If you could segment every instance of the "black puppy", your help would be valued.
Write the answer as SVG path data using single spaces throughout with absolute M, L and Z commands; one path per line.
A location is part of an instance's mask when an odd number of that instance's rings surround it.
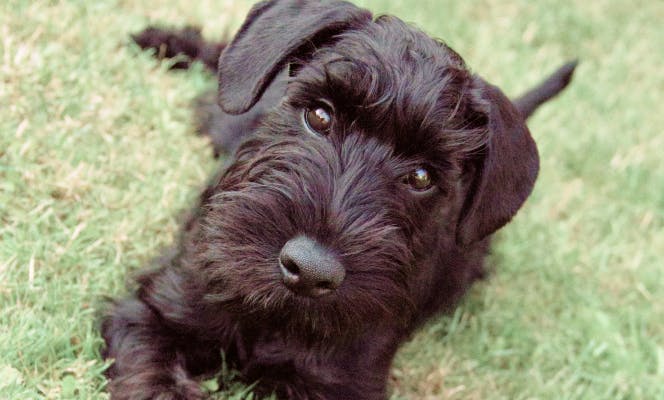
M 250 381 L 258 380 L 257 392 L 285 399 L 385 399 L 388 371 L 396 350 L 418 326 L 436 313 L 452 306 L 474 281 L 482 276 L 490 235 L 508 222 L 530 194 L 538 172 L 538 153 L 524 120 L 538 105 L 566 87 L 575 65 L 566 65 L 542 85 L 513 103 L 497 88 L 469 72 L 458 53 L 393 17 L 373 18 L 369 12 L 342 1 L 275 0 L 255 5 L 239 32 L 219 59 L 219 109 L 209 109 L 220 137 L 245 137 L 228 166 L 210 183 L 182 234 L 176 254 L 158 268 L 140 276 L 134 296 L 116 303 L 106 316 L 101 330 L 106 342 L 105 357 L 116 359 L 108 374 L 113 399 L 198 399 L 204 396 L 194 377 L 212 372 L 221 363 L 221 354 Z M 197 46 L 214 46 L 199 40 L 189 57 L 209 59 Z M 171 35 L 160 30 L 151 35 Z

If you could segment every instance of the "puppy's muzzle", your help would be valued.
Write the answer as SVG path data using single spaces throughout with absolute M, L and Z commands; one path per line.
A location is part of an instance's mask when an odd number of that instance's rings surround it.
M 345 277 L 345 268 L 335 255 L 317 242 L 305 236 L 298 236 L 285 244 L 281 251 L 279 258 L 279 264 L 284 284 L 292 291 L 300 295 L 310 297 L 320 297 L 334 292 L 341 284 Z

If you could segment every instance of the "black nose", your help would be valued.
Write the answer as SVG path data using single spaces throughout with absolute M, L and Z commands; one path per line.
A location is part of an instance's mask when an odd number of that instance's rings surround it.
M 311 297 L 319 297 L 331 293 L 340 286 L 345 277 L 345 269 L 339 260 L 328 250 L 315 241 L 305 236 L 298 236 L 285 244 L 280 253 L 279 262 L 284 284 L 295 293 Z

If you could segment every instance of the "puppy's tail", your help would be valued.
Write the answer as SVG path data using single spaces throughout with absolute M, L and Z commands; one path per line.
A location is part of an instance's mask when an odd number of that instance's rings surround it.
M 540 105 L 558 95 L 561 91 L 567 87 L 571 80 L 574 72 L 578 64 L 578 60 L 574 60 L 564 65 L 558 69 L 549 77 L 537 86 L 514 100 L 513 103 L 525 119 L 531 116 Z
M 221 52 L 227 44 L 226 42 L 208 42 L 202 36 L 200 28 L 192 26 L 188 26 L 181 29 L 167 29 L 151 26 L 140 32 L 130 36 L 135 43 L 145 50 L 153 50 L 155 57 L 161 60 L 175 58 L 175 62 L 171 66 L 172 69 L 187 69 L 195 61 L 201 61 L 211 72 L 216 73 L 219 56 Z

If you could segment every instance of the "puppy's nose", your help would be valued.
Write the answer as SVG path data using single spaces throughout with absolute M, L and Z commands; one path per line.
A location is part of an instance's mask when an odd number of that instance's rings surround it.
M 345 277 L 345 269 L 339 260 L 328 250 L 315 241 L 305 236 L 298 236 L 285 244 L 280 253 L 279 262 L 284 284 L 295 293 L 310 297 L 319 297 L 330 293 L 339 287 Z

